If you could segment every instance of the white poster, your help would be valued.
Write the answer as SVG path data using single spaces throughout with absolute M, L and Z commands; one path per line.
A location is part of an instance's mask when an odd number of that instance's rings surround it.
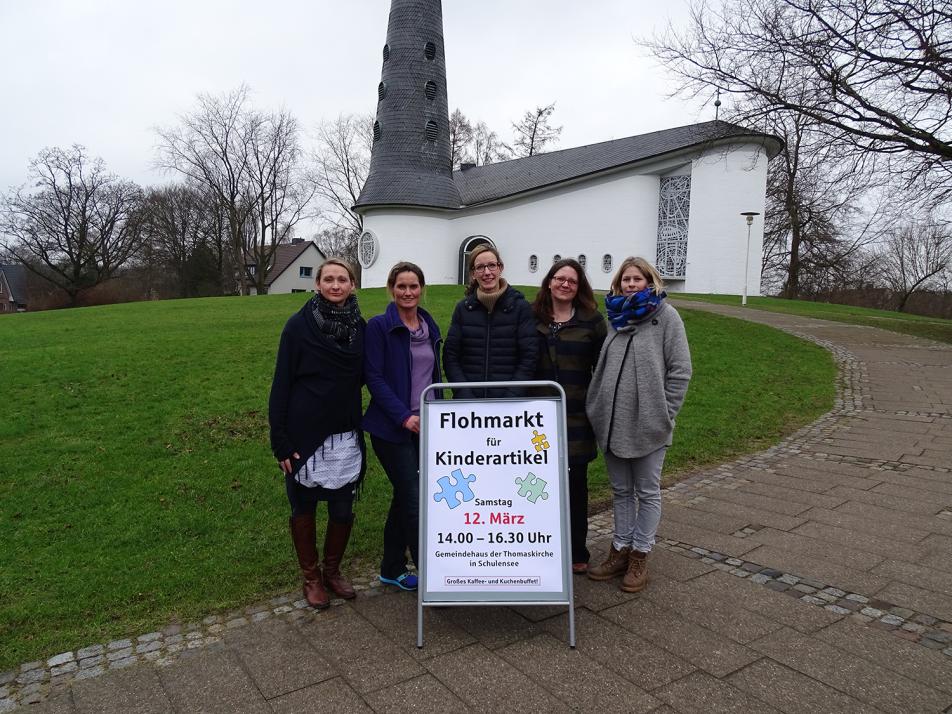
M 559 464 L 561 451 L 558 400 L 528 400 L 520 401 L 433 401 L 426 403 L 424 511 L 424 591 L 428 594 L 466 594 L 472 599 L 510 599 L 514 600 L 551 599 L 555 593 L 565 596 L 566 582 L 564 552 L 565 542 L 562 487 Z

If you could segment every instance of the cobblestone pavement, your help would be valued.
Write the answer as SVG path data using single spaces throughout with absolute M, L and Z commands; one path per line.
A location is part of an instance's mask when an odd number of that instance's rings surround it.
M 831 348 L 841 370 L 835 409 L 772 449 L 698 474 L 666 491 L 660 540 L 651 560 L 651 585 L 640 595 L 623 594 L 616 585 L 575 578 L 578 648 L 568 649 L 565 608 L 451 608 L 427 611 L 426 647 L 415 648 L 416 601 L 414 596 L 365 581 L 358 600 L 314 614 L 294 594 L 193 623 L 61 654 L 0 675 L 0 713 L 28 703 L 35 712 L 221 712 L 561 710 L 648 712 L 952 712 L 952 347 L 869 328 L 748 310 L 683 304 L 773 325 Z M 610 512 L 590 520 L 595 559 L 604 554 L 612 528 Z

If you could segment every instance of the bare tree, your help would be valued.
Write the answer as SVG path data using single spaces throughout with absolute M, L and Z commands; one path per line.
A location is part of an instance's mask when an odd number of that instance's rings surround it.
M 180 118 L 179 127 L 157 130 L 161 141 L 158 160 L 159 166 L 182 173 L 189 180 L 205 186 L 214 198 L 224 216 L 236 290 L 246 294 L 252 285 L 263 288 L 277 242 L 287 237 L 287 232 L 301 217 L 310 193 L 296 177 L 300 152 L 297 123 L 287 112 L 265 113 L 250 108 L 248 87 L 243 87 L 221 96 L 199 95 L 196 109 Z
M 140 245 L 138 210 L 142 194 L 137 185 L 108 173 L 102 160 L 90 158 L 83 146 L 75 145 L 70 149 L 46 148 L 30 163 L 29 183 L 36 191 L 29 193 L 22 187 L 4 198 L 1 227 L 13 239 L 8 248 L 17 261 L 66 292 L 72 305 L 80 293 L 111 278 L 129 261 Z
M 266 292 L 267 277 L 278 245 L 289 241 L 298 222 L 309 215 L 305 212 L 315 193 L 315 186 L 306 180 L 301 165 L 302 154 L 296 120 L 285 111 L 268 115 L 254 138 L 251 148 L 249 202 L 253 201 L 254 206 L 244 232 L 243 252 L 247 263 L 258 267 L 249 278 L 253 281 L 258 295 Z
M 318 145 L 314 157 L 314 168 L 312 180 L 326 208 L 325 214 L 335 226 L 347 228 L 355 237 L 361 234 L 363 225 L 361 216 L 353 210 L 367 177 L 373 140 L 372 128 L 374 119 L 371 115 L 351 114 L 338 116 L 335 120 L 322 123 L 317 132 Z
M 219 212 L 213 198 L 200 185 L 174 184 L 149 190 L 146 195 L 143 208 L 143 235 L 148 252 L 147 263 L 152 272 L 160 271 L 166 278 L 162 283 L 174 283 L 174 294 L 182 297 L 221 294 L 224 268 L 224 241 L 218 219 Z
M 647 43 L 664 65 L 681 78 L 689 78 L 695 93 L 706 92 L 713 86 L 728 94 L 757 98 L 760 111 L 765 115 L 780 110 L 800 114 L 822 129 L 828 141 L 839 142 L 859 154 L 882 154 L 890 168 L 942 201 L 952 189 L 952 5 L 934 0 L 720 0 L 715 8 L 701 0 L 693 5 L 691 22 L 685 30 L 668 29 L 666 34 Z
M 355 269 L 359 269 L 357 250 L 357 244 L 348 228 L 344 227 L 330 227 L 314 235 L 312 239 L 317 245 L 321 252 L 327 257 L 337 257 L 347 259 Z
M 543 152 L 552 144 L 556 144 L 562 131 L 562 126 L 556 127 L 552 125 L 552 116 L 555 110 L 555 102 L 545 106 L 539 106 L 534 109 L 527 110 L 520 120 L 512 123 L 513 133 L 513 154 L 517 157 L 528 157 Z
M 906 224 L 887 238 L 878 253 L 881 270 L 881 279 L 894 293 L 897 310 L 903 311 L 910 297 L 917 291 L 939 286 L 952 265 L 952 234 L 947 226 L 932 220 Z
M 474 129 L 472 124 L 457 107 L 449 117 L 449 130 L 451 161 L 451 165 L 454 170 L 459 169 L 462 162 L 469 161 L 469 157 L 465 153 L 467 148 L 472 142 L 474 135 Z
M 470 144 L 470 157 L 477 166 L 485 165 L 507 160 L 511 157 L 508 147 L 500 140 L 496 132 L 490 130 L 486 123 L 479 120 L 474 127 Z

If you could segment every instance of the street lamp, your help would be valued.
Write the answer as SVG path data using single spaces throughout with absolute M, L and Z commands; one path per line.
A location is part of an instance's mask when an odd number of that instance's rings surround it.
M 747 241 L 745 255 L 745 274 L 742 299 L 742 305 L 747 306 L 748 277 L 749 271 L 749 252 L 751 228 L 754 217 L 761 214 L 757 212 L 746 211 L 739 214 L 745 217 L 747 226 Z

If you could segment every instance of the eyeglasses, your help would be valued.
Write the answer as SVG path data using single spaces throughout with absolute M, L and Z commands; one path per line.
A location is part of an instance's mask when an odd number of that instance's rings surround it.
M 488 271 L 490 272 L 494 272 L 500 267 L 500 263 L 493 262 L 480 265 L 473 265 L 473 273 L 480 273 Z
M 552 278 L 552 281 L 563 285 L 567 285 L 571 287 L 577 286 L 578 282 L 576 279 L 557 276 Z

